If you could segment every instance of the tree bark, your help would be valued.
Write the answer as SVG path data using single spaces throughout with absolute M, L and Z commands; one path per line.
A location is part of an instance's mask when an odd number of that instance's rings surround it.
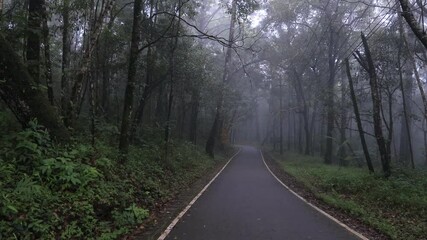
M 349 82 L 350 93 L 354 112 L 359 134 L 360 139 L 363 151 L 365 158 L 369 171 L 373 173 L 374 169 L 367 145 L 364 134 L 363 126 L 362 123 L 356 97 L 354 87 L 353 81 L 351 73 L 350 66 L 348 58 L 345 59 L 347 77 Z
M 0 68 L 5 76 L 0 76 L 4 81 L 0 83 L 0 95 L 23 126 L 25 127 L 31 119 L 36 118 L 40 124 L 47 128 L 53 138 L 62 141 L 68 140 L 69 136 L 69 132 L 62 123 L 54 107 L 50 105 L 44 93 L 33 79 L 25 65 L 20 58 L 14 51 L 11 45 L 5 38 L 1 32 L 0 35 Z
M 49 101 L 53 106 L 54 104 L 54 99 L 52 71 L 52 66 L 50 48 L 50 40 L 48 24 L 48 16 L 46 3 L 43 1 L 43 42 L 44 46 L 45 64 L 45 73 L 47 89 L 48 97 Z
M 44 0 L 30 0 L 28 7 L 28 26 L 27 49 L 26 54 L 28 69 L 29 74 L 31 75 L 35 83 L 40 83 L 40 57 L 41 43 L 42 29 L 41 25 L 42 21 Z
M 280 88 L 279 97 L 279 102 L 280 100 L 279 109 L 279 117 L 280 137 L 280 155 L 283 155 L 283 94 L 282 89 L 283 83 L 282 85 L 282 80 L 280 77 L 279 90 Z
M 197 133 L 198 121 L 198 117 L 200 101 L 200 90 L 196 88 L 192 90 L 191 101 L 191 107 L 190 124 L 189 135 L 189 139 L 193 144 L 197 144 Z
M 326 146 L 324 158 L 324 162 L 327 164 L 332 164 L 333 140 L 334 118 L 335 115 L 334 110 L 334 96 L 335 74 L 335 68 L 336 62 L 335 64 L 334 45 L 334 33 L 331 25 L 329 40 L 328 54 L 329 78 L 327 84 L 327 97 L 326 101 L 327 113 L 327 118 L 326 141 Z
M 402 15 L 405 19 L 408 24 L 415 35 L 420 41 L 427 50 L 427 35 L 425 31 L 419 25 L 417 20 L 412 12 L 409 1 L 407 0 L 399 0 L 402 10 Z
M 303 124 L 305 135 L 305 148 L 304 153 L 305 155 L 309 155 L 311 151 L 311 135 L 309 121 L 309 109 L 302 86 L 302 80 L 299 76 L 298 78 L 298 74 L 295 69 L 294 71 L 295 75 L 295 79 L 294 83 L 297 99 L 301 108 L 300 113 L 301 115 L 302 113 L 303 123 L 300 122 L 300 124 Z
M 415 168 L 412 144 L 410 120 L 408 113 L 410 114 L 411 109 L 408 103 L 411 99 L 412 85 L 409 80 L 404 86 L 403 79 L 401 57 L 402 52 L 401 50 L 401 46 L 399 46 L 398 59 L 399 69 L 399 83 L 402 95 L 402 99 L 403 111 L 404 120 L 402 120 L 401 136 L 400 147 L 400 152 L 399 150 L 400 160 L 406 162 L 408 153 L 409 152 L 411 162 L 411 166 L 413 169 Z
M 85 94 L 82 92 L 83 88 L 84 80 L 90 68 L 92 59 L 92 55 L 98 43 L 98 39 L 100 35 L 103 28 L 103 22 L 104 18 L 107 14 L 112 8 L 115 3 L 115 0 L 110 0 L 101 11 L 101 12 L 97 18 L 95 13 L 94 19 L 95 23 L 92 25 L 89 39 L 87 44 L 84 50 L 82 59 L 82 63 L 79 70 L 76 75 L 74 83 L 71 89 L 71 92 L 69 100 L 67 104 L 67 110 L 65 119 L 66 125 L 71 127 L 74 125 L 77 118 L 79 114 L 79 108 L 82 104 L 82 100 Z
M 133 24 L 131 40 L 129 60 L 128 73 L 127 85 L 126 86 L 122 119 L 119 147 L 120 152 L 124 155 L 122 160 L 125 160 L 128 152 L 129 146 L 129 130 L 132 117 L 133 109 L 134 93 L 135 89 L 137 68 L 139 36 L 140 30 L 140 24 L 141 20 L 142 0 L 136 0 L 134 3 L 133 20 Z
M 340 164 L 341 166 L 345 166 L 347 165 L 346 156 L 347 158 L 346 146 L 348 146 L 344 143 L 347 141 L 346 138 L 347 118 L 347 110 L 345 104 L 346 100 L 345 97 L 345 89 L 346 87 L 344 81 L 341 81 L 341 111 L 340 116 L 341 114 L 340 121 L 340 130 L 339 128 L 340 134 L 340 145 L 338 154 L 340 159 Z
M 221 89 L 219 94 L 215 118 L 214 122 L 211 129 L 205 149 L 206 153 L 212 157 L 214 156 L 214 151 L 217 139 L 220 133 L 219 128 L 222 124 L 223 118 L 223 113 L 224 89 L 229 77 L 231 56 L 232 52 L 232 47 L 234 40 L 234 30 L 236 21 L 237 11 L 237 0 L 232 0 L 231 18 L 230 22 L 229 31 L 228 45 L 226 50 L 226 54 L 224 64 L 224 69 Z
M 365 34 L 361 33 L 362 42 L 364 47 L 366 58 L 365 68 L 368 72 L 370 81 L 371 93 L 373 107 L 373 111 L 374 131 L 379 150 L 382 166 L 385 177 L 389 177 L 391 173 L 390 162 L 390 153 L 387 149 L 387 144 L 383 134 L 381 115 L 381 103 L 380 90 L 379 86 L 375 67 L 367 41 Z
M 63 12 L 62 19 L 63 17 L 62 36 L 62 54 L 61 77 L 61 105 L 62 113 L 65 117 L 66 111 L 67 103 L 69 95 L 69 82 L 68 75 L 70 64 L 70 38 L 69 33 L 70 29 L 69 0 L 64 0 L 63 5 Z

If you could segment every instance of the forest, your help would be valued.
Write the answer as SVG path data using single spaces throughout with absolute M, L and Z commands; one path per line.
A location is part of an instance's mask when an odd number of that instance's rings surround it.
M 427 2 L 422 0 L 77 0 L 0 0 L 0 239 L 135 239 L 160 218 L 162 210 L 197 182 L 209 177 L 223 167 L 243 144 L 262 150 L 268 162 L 300 184 L 318 200 L 357 222 L 367 239 L 427 239 L 427 32 Z

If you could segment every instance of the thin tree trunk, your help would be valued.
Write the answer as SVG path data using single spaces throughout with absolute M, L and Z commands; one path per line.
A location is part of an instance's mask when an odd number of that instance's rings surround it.
M 280 155 L 283 155 L 283 100 L 282 83 L 282 79 L 280 79 L 280 83 L 279 88 L 280 89 L 279 98 L 280 103 L 279 106 L 279 117 L 280 137 Z
M 255 108 L 255 122 L 256 138 L 256 143 L 259 144 L 261 143 L 260 126 L 258 110 L 258 103 L 257 101 Z
M 90 126 L 91 132 L 91 140 L 92 146 L 95 146 L 96 134 L 96 97 L 94 79 L 91 73 L 89 77 L 90 85 L 90 109 L 91 115 L 90 113 L 91 121 L 91 128 Z
M 292 129 L 291 112 L 289 104 L 288 107 L 287 113 L 288 118 L 287 116 L 288 121 L 287 121 L 288 123 L 288 127 L 287 132 L 288 136 L 287 149 L 289 151 L 291 151 L 292 145 L 291 147 L 292 139 Z
M 90 68 L 92 59 L 93 52 L 97 45 L 99 37 L 103 28 L 103 24 L 104 18 L 112 8 L 115 3 L 115 0 L 110 0 L 101 11 L 98 17 L 94 16 L 95 23 L 91 27 L 90 37 L 83 52 L 82 63 L 80 68 L 76 75 L 75 81 L 71 90 L 71 94 L 69 100 L 67 104 L 67 111 L 65 119 L 67 126 L 72 126 L 74 125 L 79 113 L 78 107 L 81 105 L 83 95 L 82 92 L 83 88 L 84 80 Z M 136 51 L 138 55 L 138 46 L 136 46 Z
M 356 121 L 359 135 L 362 147 L 367 165 L 370 172 L 374 172 L 374 170 L 369 152 L 366 142 L 362 123 L 356 97 L 354 88 L 353 81 L 350 70 L 350 66 L 348 58 L 345 60 L 347 76 L 349 81 L 349 85 L 351 98 Z
M 325 118 L 323 114 L 323 113 L 319 116 L 321 117 L 320 126 L 320 131 L 321 141 L 319 141 L 320 149 L 320 154 L 323 155 L 325 154 L 325 146 L 324 144 L 325 140 L 324 142 L 325 134 Z
M 293 150 L 296 151 L 297 151 L 298 142 L 297 139 L 298 134 L 297 133 L 297 125 L 296 114 L 297 113 L 293 112 Z

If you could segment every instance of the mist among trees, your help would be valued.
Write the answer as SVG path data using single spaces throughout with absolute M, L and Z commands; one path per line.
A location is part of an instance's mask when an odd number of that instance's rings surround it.
M 232 145 L 254 145 L 280 155 L 291 153 L 322 158 L 323 164 L 357 168 L 385 179 L 400 176 L 401 171 L 424 172 L 427 166 L 427 99 L 426 94 L 427 64 L 426 3 L 419 0 L 303 0 L 137 0 L 133 1 L 115 0 L 0 0 L 0 124 L 2 134 L 0 156 L 0 217 L 0 230 L 8 240 L 10 236 L 34 238 L 78 238 L 84 236 L 114 238 L 128 234 L 148 216 L 148 211 L 173 198 L 180 188 L 187 186 L 223 160 Z M 83 226 L 77 223 L 76 216 L 91 216 Z M 57 207 L 45 216 L 35 208 L 45 209 L 52 205 Z M 130 189 L 122 200 L 117 200 L 125 188 Z M 46 200 L 34 199 L 49 194 L 55 196 Z M 53 215 L 67 215 L 66 220 L 56 219 Z M 71 199 L 82 202 L 83 206 L 74 206 Z

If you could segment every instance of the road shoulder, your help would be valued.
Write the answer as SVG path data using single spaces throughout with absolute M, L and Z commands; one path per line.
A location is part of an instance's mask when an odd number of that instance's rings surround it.
M 267 152 L 263 151 L 264 158 L 266 163 L 270 169 L 277 178 L 289 187 L 289 188 L 307 201 L 333 217 L 346 225 L 352 229 L 360 233 L 369 239 L 377 239 L 381 240 L 385 239 L 389 239 L 388 237 L 357 219 L 354 218 L 345 213 L 341 210 L 333 207 L 327 204 L 320 199 L 316 197 L 316 195 L 302 183 L 296 180 L 296 178 L 291 175 L 287 173 L 281 168 L 276 160 Z
M 231 157 L 237 154 L 240 149 L 236 148 L 231 152 L 227 152 L 226 157 L 217 163 L 214 168 L 199 179 L 186 189 L 177 195 L 174 200 L 171 201 L 162 206 L 159 206 L 159 209 L 151 214 L 150 218 L 143 223 L 140 228 L 134 231 L 131 235 L 126 237 L 125 239 L 130 240 L 144 239 L 145 240 L 157 240 L 158 238 L 165 230 L 174 219 L 174 218 L 180 214 L 180 213 L 207 184 L 220 172 L 229 161 Z

